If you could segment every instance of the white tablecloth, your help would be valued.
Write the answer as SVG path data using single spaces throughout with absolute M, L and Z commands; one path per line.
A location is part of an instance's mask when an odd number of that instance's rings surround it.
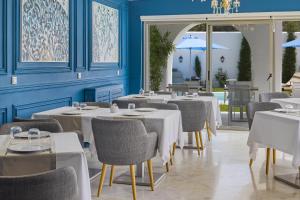
M 220 109 L 218 101 L 216 97 L 200 96 L 193 98 L 193 100 L 205 101 L 208 112 L 207 120 L 209 124 L 211 130 L 216 136 L 216 128 L 222 125 L 222 122 Z M 146 96 L 146 99 L 151 103 L 166 103 L 169 101 L 183 100 L 188 97 L 182 96 L 178 96 L 174 99 L 171 98 L 171 95 L 155 95 L 153 96 Z M 128 96 L 121 97 L 118 99 L 130 99 L 137 95 L 130 95 Z
M 52 153 L 54 153 L 56 157 L 56 168 L 60 168 L 70 166 L 74 167 L 77 175 L 79 193 L 76 199 L 79 200 L 91 200 L 91 190 L 90 185 L 88 168 L 86 158 L 77 136 L 75 133 L 61 133 L 57 134 L 51 134 L 52 148 Z M 7 156 L 11 156 L 8 154 L 6 155 L 7 142 L 10 140 L 8 135 L 2 135 L 0 138 L 0 157 Z M 22 156 L 27 156 L 22 154 L 14 154 L 13 157 Z M 50 156 L 50 153 L 42 153 L 41 156 Z M 28 141 L 23 141 L 26 142 Z
M 169 150 L 173 143 L 178 141 L 178 143 L 182 148 L 184 144 L 182 130 L 181 115 L 180 111 L 174 110 L 158 110 L 153 112 L 142 113 L 143 117 L 139 118 L 143 121 L 148 132 L 153 131 L 157 132 L 159 137 L 158 144 L 158 151 L 161 158 L 163 162 L 168 161 L 169 157 Z M 94 110 L 85 111 L 81 111 L 81 115 L 72 116 L 68 115 L 62 115 L 62 113 L 75 109 L 70 107 L 64 107 L 60 108 L 43 112 L 34 114 L 32 118 L 66 118 L 76 123 L 80 123 L 82 133 L 83 133 L 86 142 L 90 142 L 92 154 L 96 157 L 96 150 L 94 145 L 93 134 L 91 124 L 91 119 L 98 117 L 107 118 L 111 118 L 120 117 L 121 113 L 128 112 L 128 109 L 122 110 L 118 113 L 110 113 L 110 109 L 101 108 Z M 65 125 L 70 126 L 67 124 L 62 124 L 63 128 Z
M 263 147 L 268 147 L 276 149 L 289 154 L 293 155 L 293 159 L 292 163 L 294 167 L 300 167 L 300 117 L 295 115 L 288 114 L 271 111 L 265 111 L 263 112 L 256 112 L 250 132 L 247 143 L 250 148 L 250 158 L 255 159 L 258 148 Z
M 271 102 L 277 103 L 281 105 L 284 109 L 286 105 L 291 105 L 295 108 L 293 109 L 300 109 L 300 98 L 281 98 L 279 99 L 272 99 Z

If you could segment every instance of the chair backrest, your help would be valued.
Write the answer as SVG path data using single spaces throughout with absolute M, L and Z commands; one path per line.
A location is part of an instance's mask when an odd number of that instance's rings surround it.
M 106 164 L 115 165 L 127 165 L 140 163 L 146 161 L 149 154 L 147 146 L 148 145 L 147 134 L 144 124 L 139 120 L 113 119 L 113 120 L 93 118 L 92 121 L 92 127 L 94 136 L 95 144 L 99 161 Z M 156 137 L 156 143 L 157 141 L 157 135 Z
M 214 95 L 214 93 L 210 92 L 198 92 L 198 96 L 209 96 L 213 97 Z
M 37 128 L 42 131 L 47 131 L 53 133 L 59 133 L 63 132 L 63 128 L 62 127 L 58 121 L 54 119 L 43 119 L 41 120 L 32 120 L 16 122 L 5 124 L 0 128 L 0 134 L 10 134 L 10 131 L 11 127 L 16 126 L 17 126 L 21 127 L 23 131 L 27 131 L 32 128 Z
M 161 95 L 172 95 L 172 92 L 168 91 L 157 91 L 156 94 Z
M 250 102 L 249 104 L 248 102 L 247 108 L 246 110 L 247 114 L 249 129 L 251 129 L 252 123 L 254 118 L 255 112 L 260 111 L 268 111 L 273 110 L 279 108 L 281 108 L 280 104 L 271 102 Z
M 246 106 L 251 100 L 251 89 L 249 85 L 228 85 L 228 104 L 234 106 Z
M 291 97 L 286 93 L 280 92 L 271 92 L 269 93 L 263 93 L 259 94 L 259 102 L 269 102 L 273 99 L 280 98 L 287 98 Z
M 168 103 L 176 104 L 181 112 L 182 117 L 182 121 L 183 131 L 186 132 L 201 131 L 204 127 L 207 116 L 207 110 L 205 104 L 205 102 L 201 101 L 169 101 Z
M 186 92 L 189 92 L 189 88 L 188 84 L 169 84 L 169 88 L 171 88 L 172 92 L 177 92 L 178 94 L 182 94 Z
M 0 176 L 0 199 L 7 200 L 73 200 L 77 198 L 78 190 L 77 177 L 75 171 L 73 167 L 66 167 L 38 174 L 31 175 L 27 176 L 20 176 L 14 177 Z
M 146 104 L 141 104 L 141 107 L 144 108 L 155 108 L 161 110 L 179 110 L 178 106 L 176 104 L 168 103 L 169 104 L 163 103 L 144 103 Z
M 142 105 L 141 104 L 147 103 L 148 101 L 148 99 L 120 99 L 116 100 L 112 100 L 114 101 L 112 102 L 113 104 L 117 104 L 119 108 L 123 109 L 127 109 L 128 108 L 128 104 L 133 103 L 134 103 L 136 108 L 138 108 Z
M 84 102 L 89 106 L 94 106 L 102 108 L 110 108 L 111 106 L 111 104 L 106 102 Z

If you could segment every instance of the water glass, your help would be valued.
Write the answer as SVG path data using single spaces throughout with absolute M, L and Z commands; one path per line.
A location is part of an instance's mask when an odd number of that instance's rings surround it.
M 78 103 L 80 102 L 73 102 L 72 105 L 72 107 L 77 108 L 78 108 L 80 104 Z
M 294 108 L 293 105 L 289 104 L 285 105 L 285 107 L 287 111 L 287 113 L 291 113 L 289 112 Z
M 149 94 L 149 96 L 154 96 L 155 92 L 154 91 L 150 91 Z
M 86 103 L 80 103 L 79 106 L 82 110 L 84 108 L 88 106 L 87 105 Z
M 198 93 L 194 92 L 196 93 L 193 93 L 193 97 L 195 98 L 198 97 Z
M 40 130 L 36 128 L 32 128 L 30 130 L 29 128 L 28 134 L 28 138 L 30 144 L 32 140 L 32 138 L 40 139 Z
M 186 92 L 185 91 L 184 96 L 188 96 L 188 94 L 190 93 Z
M 128 106 L 129 111 L 130 110 L 134 110 L 135 108 L 135 104 L 133 103 L 129 103 Z
M 14 139 L 15 135 L 22 132 L 22 128 L 19 126 L 14 126 L 10 128 L 10 135 L 11 139 Z

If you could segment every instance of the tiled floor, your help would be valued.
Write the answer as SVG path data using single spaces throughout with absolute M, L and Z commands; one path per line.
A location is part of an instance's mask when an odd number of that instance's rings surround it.
M 174 164 L 164 180 L 156 187 L 154 193 L 147 187 L 137 187 L 137 198 L 141 200 L 207 200 L 211 199 L 218 200 L 246 200 L 250 199 L 265 200 L 289 200 L 291 199 L 300 200 L 300 190 L 294 189 L 280 182 L 274 180 L 273 174 L 280 174 L 288 172 L 297 172 L 291 166 L 290 158 L 289 156 L 278 153 L 277 158 L 278 158 L 276 166 L 271 166 L 270 176 L 266 177 L 264 173 L 265 169 L 265 152 L 263 149 L 259 151 L 258 159 L 255 161 L 251 171 L 248 165 L 248 148 L 246 144 L 247 140 L 248 132 L 219 131 L 218 136 L 213 138 L 213 140 L 205 149 L 199 157 L 195 151 L 191 150 L 182 150 L 177 149 Z M 115 185 L 109 188 L 107 179 L 103 191 L 99 199 L 108 200 L 119 200 L 132 199 L 131 186 L 113 184 Z M 92 191 L 94 200 L 96 200 L 96 193 L 99 179 L 97 178 L 92 184 Z M 154 166 L 154 171 L 165 170 L 160 165 L 158 159 L 155 159 Z M 117 170 L 117 175 L 128 169 L 120 166 Z M 109 178 L 109 173 L 106 177 Z

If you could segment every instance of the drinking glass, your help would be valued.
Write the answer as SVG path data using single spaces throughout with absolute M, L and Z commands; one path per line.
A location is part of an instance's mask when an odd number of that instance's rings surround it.
M 135 108 L 135 104 L 133 103 L 129 103 L 128 106 L 129 111 L 130 110 L 134 110 Z
M 72 103 L 72 107 L 78 108 L 80 104 L 78 103 L 80 102 L 76 102 L 76 101 Z
M 28 138 L 30 144 L 32 140 L 32 138 L 40 139 L 40 130 L 36 128 L 32 128 L 30 130 L 29 128 L 28 134 Z
M 22 128 L 19 126 L 14 126 L 10 128 L 10 135 L 11 139 L 14 139 L 15 135 L 22 132 Z
M 80 103 L 79 106 L 82 110 L 84 108 L 88 106 L 87 105 L 86 103 Z
M 293 105 L 289 104 L 285 105 L 285 107 L 287 111 L 287 113 L 291 113 L 289 112 L 294 108 Z
M 188 96 L 188 94 L 190 93 L 186 92 L 185 91 L 184 96 Z
M 195 98 L 198 97 L 198 93 L 194 92 L 196 93 L 193 93 L 193 97 Z

